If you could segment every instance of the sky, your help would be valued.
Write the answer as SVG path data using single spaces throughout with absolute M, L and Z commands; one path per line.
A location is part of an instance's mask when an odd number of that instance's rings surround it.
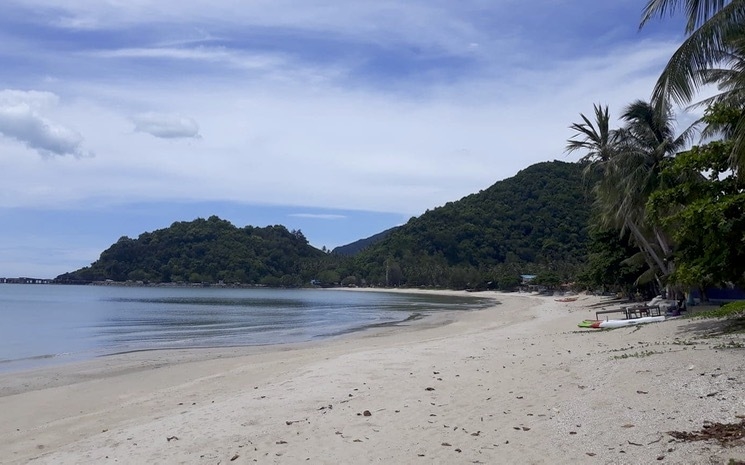
M 600 103 L 609 105 L 614 116 L 634 99 L 648 99 L 657 76 L 684 35 L 680 18 L 657 19 L 639 31 L 639 17 L 646 0 L 532 0 L 408 0 L 302 0 L 2 0 L 0 12 L 0 276 L 52 277 L 90 264 L 116 239 L 215 214 L 239 227 L 281 224 L 302 231 L 313 246 L 331 248 L 367 237 L 451 201 L 486 188 L 535 163 L 554 160 L 575 161 L 580 157 L 563 153 L 571 123 Z

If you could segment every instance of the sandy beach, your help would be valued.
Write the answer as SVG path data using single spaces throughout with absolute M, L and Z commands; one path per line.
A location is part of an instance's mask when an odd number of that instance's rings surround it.
M 715 440 L 687 442 L 673 438 L 669 431 L 702 431 L 705 422 L 740 423 L 745 417 L 745 355 L 743 334 L 712 336 L 718 325 L 708 321 L 684 319 L 607 331 L 576 328 L 581 319 L 593 318 L 598 297 L 582 296 L 575 302 L 558 302 L 555 298 L 489 292 L 476 294 L 502 302 L 484 310 L 439 315 L 393 327 L 374 329 L 310 344 L 249 348 L 136 352 L 42 370 L 0 376 L 0 463 L 79 464 L 83 463 L 328 464 L 374 463 L 511 464 L 727 464 L 731 459 L 745 461 L 745 442 L 721 443 Z

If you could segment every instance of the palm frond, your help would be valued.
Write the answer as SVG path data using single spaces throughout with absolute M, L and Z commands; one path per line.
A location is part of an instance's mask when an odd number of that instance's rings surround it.
M 655 269 L 649 268 L 640 275 L 635 281 L 635 285 L 640 286 L 650 283 L 656 279 L 657 279 L 657 274 Z
M 579 114 L 584 122 L 570 124 L 570 129 L 574 130 L 575 134 L 568 140 L 565 150 L 568 154 L 578 150 L 582 150 L 588 152 L 579 160 L 582 162 L 593 161 L 602 161 L 606 160 L 610 157 L 615 137 L 614 131 L 610 130 L 609 123 L 610 119 L 608 107 L 597 104 L 594 105 L 595 123 L 583 114 Z
M 676 10 L 685 9 L 687 17 L 686 29 L 686 33 L 690 33 L 713 16 L 718 11 L 722 9 L 728 0 L 650 0 L 643 10 L 640 25 L 640 29 L 652 18 L 656 16 L 663 18 L 666 14 L 672 16 Z
M 726 44 L 727 38 L 736 36 L 741 33 L 745 22 L 745 0 L 735 0 L 728 4 L 722 0 L 707 2 L 703 0 L 696 2 L 689 1 L 689 3 L 702 3 L 711 4 L 704 7 L 707 13 L 703 17 L 708 18 L 697 29 L 693 30 L 680 47 L 676 50 L 663 71 L 655 86 L 653 93 L 653 101 L 658 109 L 665 102 L 674 101 L 681 104 L 685 104 L 691 101 L 696 90 L 706 83 L 700 71 L 705 70 L 717 65 L 723 58 L 722 52 L 727 49 Z M 711 13 L 711 9 L 721 5 L 716 13 Z M 661 0 L 649 3 L 668 3 Z

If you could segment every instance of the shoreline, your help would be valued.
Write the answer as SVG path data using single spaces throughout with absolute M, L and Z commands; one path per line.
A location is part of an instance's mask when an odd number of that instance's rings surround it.
M 439 315 L 455 312 L 480 310 L 478 308 L 459 310 L 449 310 L 411 311 L 409 315 L 403 318 L 380 322 L 359 322 L 359 326 L 355 326 L 311 335 L 306 339 L 272 342 L 210 344 L 187 346 L 159 346 L 124 349 L 100 349 L 96 351 L 53 353 L 35 355 L 17 359 L 0 359 L 0 377 L 4 375 L 20 375 L 25 373 L 78 365 L 109 357 L 123 356 L 132 353 L 155 351 L 187 351 L 204 352 L 217 351 L 221 352 L 234 350 L 251 352 L 251 349 L 257 349 L 318 343 L 356 333 L 397 326 L 407 326 L 418 320 L 430 319 Z M 489 297 L 475 296 L 459 291 L 438 290 L 424 291 L 416 289 L 350 288 L 317 288 L 318 292 L 342 291 L 347 292 L 373 292 L 403 294 L 445 295 L 485 301 L 494 300 Z M 488 304 L 481 304 L 482 309 Z
M 588 305 L 601 299 L 584 296 L 574 302 L 557 302 L 551 297 L 487 292 L 477 297 L 492 296 L 503 303 L 488 308 L 417 321 L 413 324 L 375 329 L 298 345 L 196 355 L 194 351 L 144 352 L 99 359 L 94 363 L 43 371 L 36 379 L 19 379 L 17 392 L 7 389 L 12 377 L 0 374 L 0 410 L 5 420 L 0 425 L 0 461 L 11 463 L 97 463 L 117 460 L 129 463 L 351 463 L 658 463 L 702 463 L 725 463 L 730 458 L 745 460 L 745 445 L 726 448 L 710 442 L 689 443 L 671 442 L 665 431 L 701 429 L 702 420 L 732 422 L 745 413 L 743 351 L 716 349 L 725 340 L 698 337 L 708 329 L 702 322 L 678 320 L 610 331 L 580 330 L 575 325 L 593 312 Z

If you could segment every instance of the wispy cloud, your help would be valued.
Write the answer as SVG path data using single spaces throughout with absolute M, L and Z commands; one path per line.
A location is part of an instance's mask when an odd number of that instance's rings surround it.
M 348 217 L 344 215 L 334 214 L 326 214 L 304 213 L 296 213 L 287 215 L 290 217 L 312 219 L 331 220 L 344 219 Z
M 200 138 L 199 127 L 196 121 L 188 117 L 176 114 L 172 114 L 149 112 L 133 116 L 132 119 L 135 125 L 135 131 L 147 133 L 155 137 L 168 139 L 187 138 Z

